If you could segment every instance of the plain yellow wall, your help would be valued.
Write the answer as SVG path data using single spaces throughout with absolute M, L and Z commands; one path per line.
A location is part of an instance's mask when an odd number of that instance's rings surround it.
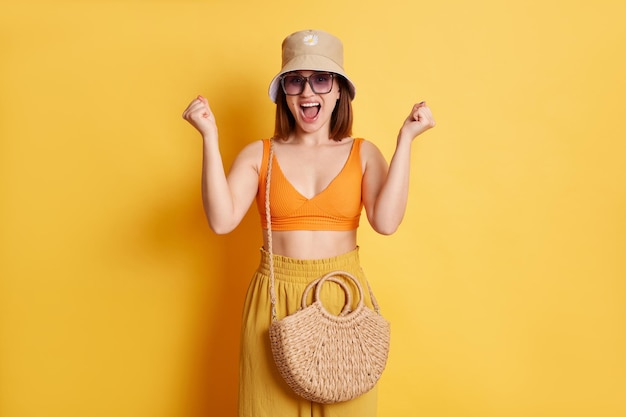
M 170 417 L 231 416 L 235 415 L 239 316 L 247 283 L 256 264 L 261 238 L 254 209 L 232 235 L 213 236 L 203 217 L 200 194 L 201 139 L 179 116 L 188 103 L 199 92 L 208 97 L 217 116 L 226 166 L 244 144 L 272 134 L 274 108 L 266 94 L 268 82 L 280 67 L 280 41 L 295 29 L 320 28 L 334 33 L 345 41 L 346 69 L 357 85 L 355 134 L 370 139 L 390 158 L 397 130 L 414 101 L 428 100 L 439 124 L 415 143 L 409 210 L 399 233 L 389 237 L 375 235 L 364 221 L 360 233 L 363 262 L 387 318 L 392 322 L 392 353 L 380 386 L 380 416 L 477 417 L 616 417 L 626 415 L 626 131 L 624 124 L 626 88 L 626 6 L 622 0 L 505 2 L 493 0 L 292 2 L 288 1 L 4 1 L 0 13 L 0 276 L 0 417 Z

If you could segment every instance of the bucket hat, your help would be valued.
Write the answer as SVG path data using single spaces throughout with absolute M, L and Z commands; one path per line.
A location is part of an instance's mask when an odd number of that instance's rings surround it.
M 351 80 L 347 77 L 343 68 L 343 44 L 338 38 L 329 33 L 319 30 L 302 30 L 294 33 L 286 37 L 282 44 L 282 67 L 280 71 L 272 80 L 269 87 L 269 95 L 273 102 L 276 102 L 281 76 L 286 73 L 299 70 L 326 71 L 338 74 L 345 78 L 348 82 L 350 98 L 354 100 L 355 94 L 355 87 Z

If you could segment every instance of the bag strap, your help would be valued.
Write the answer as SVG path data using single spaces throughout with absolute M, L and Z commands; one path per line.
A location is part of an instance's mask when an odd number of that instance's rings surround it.
M 277 321 L 277 314 L 276 309 L 277 299 L 275 287 L 274 258 L 273 255 L 271 223 L 270 204 L 270 189 L 271 177 L 274 154 L 274 141 L 271 137 L 269 140 L 269 154 L 266 178 L 265 195 L 265 214 L 267 226 L 267 241 L 269 256 L 269 289 L 271 305 L 271 310 L 272 322 Z M 375 312 L 380 315 L 380 309 L 369 282 L 367 282 L 368 289 Z M 360 300 L 363 301 L 363 294 L 361 291 L 360 296 Z
M 270 191 L 271 175 L 273 162 L 274 150 L 273 139 L 269 138 L 269 154 L 266 178 L 265 197 L 265 211 L 267 227 L 267 240 L 269 256 L 269 260 L 270 278 L 269 287 L 271 307 L 272 322 L 277 321 L 276 304 L 275 278 L 274 271 L 274 264 L 272 244 L 271 218 L 270 211 Z

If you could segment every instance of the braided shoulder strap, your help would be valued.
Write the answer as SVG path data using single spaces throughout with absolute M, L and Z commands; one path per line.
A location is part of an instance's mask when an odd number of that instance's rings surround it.
M 270 278 L 269 287 L 271 306 L 272 321 L 277 321 L 276 306 L 276 294 L 275 287 L 274 264 L 272 242 L 271 220 L 270 207 L 270 187 L 274 148 L 273 139 L 269 139 L 269 154 L 266 178 L 265 197 L 265 210 L 267 229 L 267 240 L 269 256 L 269 260 Z

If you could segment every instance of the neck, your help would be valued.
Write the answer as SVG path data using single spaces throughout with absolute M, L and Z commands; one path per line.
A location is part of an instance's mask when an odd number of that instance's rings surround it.
M 313 132 L 305 132 L 298 129 L 289 137 L 289 142 L 305 144 L 306 145 L 314 145 L 327 144 L 330 140 L 329 133 L 328 129 L 323 129 Z

